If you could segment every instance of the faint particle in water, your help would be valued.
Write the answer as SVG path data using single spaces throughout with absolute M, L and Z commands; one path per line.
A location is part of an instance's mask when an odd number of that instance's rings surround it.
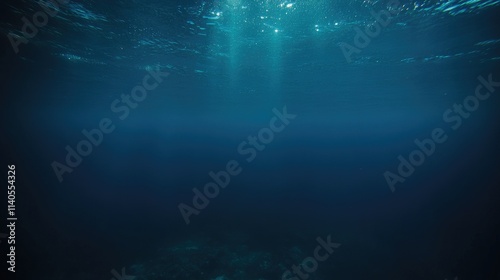
M 102 15 L 99 15 L 91 11 L 83 6 L 82 4 L 78 3 L 70 3 L 68 6 L 73 14 L 79 17 L 87 20 L 98 21 L 107 21 L 106 17 Z M 67 1 L 65 2 L 69 2 L 71 1 Z
M 407 63 L 411 63 L 416 61 L 416 59 L 414 58 L 404 58 L 406 59 L 402 59 L 401 62 Z
M 474 44 L 477 46 L 483 46 L 496 44 L 500 43 L 500 39 L 496 39 L 498 40 L 490 40 L 482 41 L 478 43 Z
M 70 54 L 61 54 L 61 57 L 65 58 L 71 61 L 71 60 L 75 61 L 73 60 L 82 60 L 82 57 L 76 55 Z
M 216 20 L 220 18 L 217 16 L 203 16 L 203 18 L 211 20 Z

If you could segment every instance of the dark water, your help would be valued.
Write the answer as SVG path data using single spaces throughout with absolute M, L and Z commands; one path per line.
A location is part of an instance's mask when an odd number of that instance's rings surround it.
M 387 1 L 258 1 L 236 0 L 212 1 L 76 1 L 41 6 L 35 1 L 2 2 L 1 113 L 2 171 L 7 173 L 9 165 L 15 164 L 16 244 L 15 274 L 7 270 L 8 238 L 0 243 L 4 274 L 14 279 L 244 279 L 500 279 L 499 203 L 500 35 L 498 24 L 500 1 L 404 1 L 390 8 Z M 7 188 L 2 199 L 2 232 L 7 232 Z M 33 15 L 40 11 L 37 31 L 24 26 L 23 16 L 33 24 Z M 212 198 L 194 198 L 210 182 Z M 372 38 L 359 34 L 371 25 Z M 121 100 L 134 90 L 137 100 Z M 91 144 L 81 130 L 86 130 L 96 144 Z M 209 172 L 219 173 L 219 186 Z M 142 92 L 136 86 L 151 87 L 156 88 Z M 185 222 L 179 206 L 184 209 L 189 225 Z M 329 241 L 335 249 L 319 245 Z

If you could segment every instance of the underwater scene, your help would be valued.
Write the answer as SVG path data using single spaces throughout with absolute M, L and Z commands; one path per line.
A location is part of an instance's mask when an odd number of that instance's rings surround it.
M 139 0 L 5 0 L 0 5 L 0 66 L 0 131 L 2 183 L 0 241 L 1 279 L 80 280 L 425 280 L 500 280 L 500 0 Z

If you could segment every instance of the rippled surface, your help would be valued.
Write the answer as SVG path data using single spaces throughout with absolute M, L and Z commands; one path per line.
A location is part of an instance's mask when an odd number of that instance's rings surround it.
M 329 56 L 328 52 L 338 54 L 340 50 L 337 45 L 342 42 L 351 42 L 354 36 L 353 26 L 363 27 L 373 23 L 374 19 L 370 12 L 385 9 L 388 1 L 331 1 L 321 0 L 299 1 L 259 1 L 225 0 L 221 1 L 170 2 L 150 1 L 115 1 L 111 4 L 94 1 L 71 2 L 61 6 L 59 12 L 30 44 L 43 46 L 49 49 L 51 54 L 72 63 L 102 64 L 120 67 L 131 67 L 142 69 L 153 66 L 159 66 L 188 75 L 195 74 L 205 74 L 224 64 L 241 66 L 251 62 L 244 61 L 246 52 L 259 51 L 265 61 L 260 61 L 258 68 L 272 67 L 265 60 L 272 60 L 278 56 L 281 62 L 294 55 L 305 55 L 316 50 L 310 45 L 321 44 L 324 49 L 324 57 Z M 460 24 L 500 6 L 500 1 L 455 0 L 451 1 L 415 1 L 401 2 L 402 10 L 384 32 L 399 36 L 410 31 L 416 38 L 426 32 L 437 32 L 441 29 L 451 28 L 468 28 Z M 408 63 L 446 60 L 461 57 L 479 59 L 486 61 L 500 59 L 490 51 L 499 46 L 499 37 L 490 37 L 477 35 L 470 44 L 451 49 L 435 47 L 433 51 L 419 56 L 414 49 L 396 54 L 378 46 L 356 57 L 355 63 L 401 62 Z M 5 6 L 16 17 L 33 14 L 41 8 L 35 3 L 23 6 L 19 3 Z M 2 32 L 20 35 L 20 22 L 5 23 L 1 25 Z M 392 37 L 394 44 L 407 44 Z M 335 58 L 334 63 L 343 63 L 342 59 Z M 439 42 L 427 42 L 434 45 Z

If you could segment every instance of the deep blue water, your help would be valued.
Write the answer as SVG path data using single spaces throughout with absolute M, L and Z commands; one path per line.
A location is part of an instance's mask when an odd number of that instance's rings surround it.
M 500 129 L 500 30 L 498 24 L 500 1 L 403 1 L 391 8 L 388 1 L 340 1 L 318 0 L 288 1 L 76 1 L 42 6 L 34 1 L 14 1 L 1 3 L 1 115 L 2 171 L 16 165 L 16 273 L 7 271 L 7 238 L 0 245 L 5 274 L 13 279 L 205 279 L 209 280 L 328 279 L 500 279 L 499 205 Z M 237 162 L 239 172 L 215 195 L 203 209 L 195 209 L 193 187 L 203 192 L 205 184 L 216 181 L 208 174 L 226 170 L 229 162 Z M 82 130 L 95 132 L 102 124 L 110 131 L 94 139 L 98 144 L 72 168 L 68 162 L 66 146 L 78 153 L 78 142 L 88 141 Z M 340 244 L 323 262 L 315 256 L 319 238 Z M 22 18 L 32 22 L 34 13 L 53 11 L 31 36 Z M 145 83 L 157 86 L 129 104 L 121 98 Z M 299 274 L 291 268 L 312 256 L 318 267 L 302 267 Z M 188 226 L 179 207 L 182 203 L 200 212 L 189 216 Z M 6 232 L 7 188 L 2 199 L 2 233 Z M 372 25 L 373 38 L 363 40 L 357 31 Z M 401 155 L 415 170 L 398 169 Z M 344 56 L 346 44 L 356 51 Z M 377 22 L 373 13 L 388 15 Z M 258 145 L 251 144 L 249 136 L 257 136 Z M 387 182 L 388 171 L 393 175 L 393 185 Z M 292 115 L 283 121 L 283 109 Z M 427 144 L 419 148 L 416 139 Z M 155 79 L 151 73 L 163 73 Z M 329 251 L 321 246 L 321 255 Z

